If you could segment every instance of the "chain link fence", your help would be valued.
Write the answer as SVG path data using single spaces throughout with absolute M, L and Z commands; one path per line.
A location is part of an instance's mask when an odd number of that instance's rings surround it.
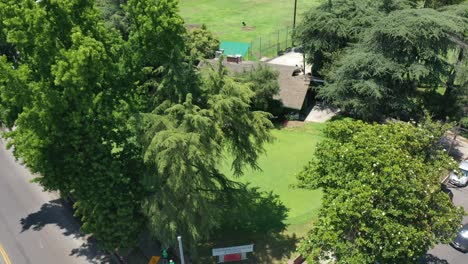
M 287 28 L 280 29 L 269 34 L 260 36 L 254 39 L 250 43 L 250 48 L 247 55 L 247 60 L 259 60 L 265 57 L 269 58 L 278 56 L 292 47 L 293 47 L 293 28 L 289 27 L 285 27 Z

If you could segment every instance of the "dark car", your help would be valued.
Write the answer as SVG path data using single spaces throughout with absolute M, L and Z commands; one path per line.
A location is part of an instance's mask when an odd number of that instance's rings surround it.
M 468 224 L 465 224 L 458 232 L 456 237 L 455 238 L 451 243 L 452 246 L 461 251 L 466 253 L 467 251 L 468 253 Z
M 453 200 L 453 196 L 454 196 L 452 191 L 448 188 L 446 184 L 441 183 L 441 190 L 449 196 L 451 200 Z

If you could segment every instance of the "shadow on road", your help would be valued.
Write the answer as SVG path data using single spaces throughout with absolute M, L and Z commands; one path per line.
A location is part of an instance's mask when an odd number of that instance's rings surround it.
M 111 260 L 108 254 L 104 254 L 104 253 L 97 250 L 96 248 L 97 242 L 92 238 L 88 238 L 85 243 L 84 243 L 78 248 L 72 250 L 70 254 L 70 256 L 82 257 L 85 257 L 89 263 L 96 264 L 107 263 L 111 263 Z
M 73 239 L 80 238 L 85 241 L 79 248 L 75 248 L 70 252 L 70 256 L 85 257 L 89 263 L 109 263 L 108 255 L 98 250 L 96 241 L 92 238 L 85 238 L 84 234 L 80 232 L 80 224 L 73 216 L 73 211 L 70 206 L 61 199 L 55 199 L 43 204 L 38 211 L 30 214 L 26 217 L 21 219 L 20 221 L 22 228 L 22 232 L 29 231 L 27 230 L 39 231 L 48 225 L 54 225 L 60 228 L 64 236 L 71 236 Z
M 451 156 L 456 160 L 461 161 L 465 155 L 468 155 L 462 151 L 463 148 L 459 141 L 457 139 L 454 143 L 453 140 L 453 136 L 451 133 L 449 136 L 442 139 L 441 142 L 445 149 L 449 150 L 451 149 L 450 153 L 448 154 Z M 449 147 L 452 145 L 453 142 L 453 148 Z
M 35 231 L 41 231 L 45 226 L 50 224 L 58 226 L 63 232 L 63 235 L 68 236 L 73 236 L 74 238 L 83 237 L 83 234 L 80 233 L 79 226 L 75 219 L 71 216 L 72 212 L 64 205 L 61 199 L 55 199 L 57 200 L 52 200 L 42 205 L 39 211 L 30 214 L 26 217 L 21 219 L 20 222 L 22 226 L 22 232 L 24 232 L 31 229 Z
M 449 262 L 448 261 L 444 259 L 440 259 L 440 258 L 431 254 L 427 254 L 421 259 L 420 264 L 449 264 Z

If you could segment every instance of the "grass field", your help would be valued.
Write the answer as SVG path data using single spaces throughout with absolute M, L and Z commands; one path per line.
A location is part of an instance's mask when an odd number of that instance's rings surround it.
M 179 5 L 182 16 L 188 26 L 199 26 L 203 24 L 207 25 L 208 29 L 215 33 L 220 40 L 225 41 L 250 42 L 253 39 L 259 36 L 269 34 L 275 31 L 288 27 L 292 28 L 293 22 L 294 0 L 180 0 Z M 313 7 L 318 5 L 321 0 L 297 0 L 297 21 L 300 21 L 303 13 Z M 243 28 L 242 22 L 246 22 L 247 26 Z
M 252 186 L 260 187 L 260 190 L 271 191 L 279 195 L 281 200 L 285 206 L 289 208 L 287 223 L 292 228 L 303 225 L 316 215 L 321 204 L 321 191 L 317 190 L 313 191 L 309 190 L 295 189 L 290 185 L 297 183 L 295 175 L 312 159 L 315 146 L 318 142 L 322 140 L 322 129 L 325 124 L 313 123 L 306 123 L 305 125 L 291 128 L 286 128 L 278 130 L 274 130 L 273 134 L 276 139 L 272 144 L 267 145 L 266 150 L 266 154 L 259 159 L 259 165 L 262 171 L 256 171 L 248 170 L 245 175 L 237 179 L 242 182 L 248 183 Z
M 201 246 L 199 259 L 196 259 L 198 263 L 216 263 L 211 254 L 211 248 L 218 247 L 232 246 L 250 243 L 255 243 L 255 251 L 247 261 L 241 263 L 285 263 L 293 255 L 298 241 L 311 227 L 313 221 L 316 217 L 321 204 L 322 192 L 318 190 L 301 190 L 290 187 L 296 182 L 295 174 L 302 170 L 313 155 L 316 144 L 323 139 L 322 130 L 325 124 L 311 123 L 298 126 L 272 130 L 275 138 L 274 142 L 266 146 L 266 154 L 259 159 L 259 165 L 262 171 L 247 170 L 241 178 L 230 177 L 244 183 L 249 183 L 249 187 L 259 187 L 260 191 L 272 192 L 278 195 L 280 200 L 289 210 L 287 217 L 283 222 L 287 224 L 286 231 L 279 233 L 259 233 L 255 234 L 241 233 L 228 233 L 222 234 L 216 239 Z M 222 170 L 229 176 L 229 161 L 222 166 Z

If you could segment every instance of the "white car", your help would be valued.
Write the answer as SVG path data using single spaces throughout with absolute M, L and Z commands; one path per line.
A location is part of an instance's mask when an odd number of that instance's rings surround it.
M 459 166 L 459 169 L 461 172 L 460 176 L 453 172 L 451 172 L 449 178 L 449 182 L 454 185 L 460 187 L 464 187 L 468 185 L 468 161 L 466 160 L 464 161 L 462 161 Z

